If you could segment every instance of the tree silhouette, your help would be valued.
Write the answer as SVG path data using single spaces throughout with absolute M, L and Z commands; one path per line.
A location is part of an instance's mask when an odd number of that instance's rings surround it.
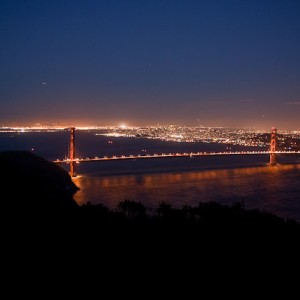
M 172 209 L 172 205 L 169 203 L 162 201 L 161 201 L 158 206 L 157 210 L 156 210 L 159 217 L 166 217 L 170 215 Z
M 119 202 L 118 207 L 117 205 L 118 210 L 128 218 L 130 219 L 141 218 L 146 216 L 146 208 L 142 203 L 134 201 L 128 199 L 124 199 L 126 200 Z

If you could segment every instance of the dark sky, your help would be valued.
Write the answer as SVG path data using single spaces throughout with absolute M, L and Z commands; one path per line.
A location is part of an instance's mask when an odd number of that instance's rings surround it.
M 273 125 L 279 128 L 300 130 L 300 0 L 102 0 L 21 0 L 0 0 L 0 123 L 9 122 L 25 123 L 47 121 L 64 121 L 76 124 L 118 124 L 123 121 L 130 125 L 173 124 L 220 126 L 236 125 L 268 128 Z

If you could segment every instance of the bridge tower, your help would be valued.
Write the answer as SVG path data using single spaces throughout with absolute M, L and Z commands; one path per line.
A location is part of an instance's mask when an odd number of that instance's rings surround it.
M 270 165 L 275 165 L 277 164 L 276 159 L 276 139 L 277 129 L 273 127 L 271 130 L 271 135 L 270 152 Z
M 69 153 L 70 165 L 70 171 L 69 173 L 71 177 L 76 177 L 75 163 L 77 162 L 73 161 L 75 158 L 75 127 L 71 127 L 70 130 L 70 142 Z

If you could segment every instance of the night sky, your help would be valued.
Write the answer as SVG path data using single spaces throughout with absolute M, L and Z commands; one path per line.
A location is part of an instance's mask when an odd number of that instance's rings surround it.
M 70 122 L 77 124 L 117 125 L 124 122 L 131 125 L 175 124 L 213 126 L 248 126 L 259 128 L 300 129 L 300 0 L 102 0 L 0 0 L 0 125 L 6 122 L 25 124 L 48 121 Z

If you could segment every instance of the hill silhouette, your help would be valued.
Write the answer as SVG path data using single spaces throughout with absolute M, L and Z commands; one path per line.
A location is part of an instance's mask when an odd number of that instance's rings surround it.
M 0 153 L 0 162 L 1 170 L 0 175 L 1 193 L 5 196 L 1 205 L 7 210 L 13 211 L 15 213 L 27 213 L 50 212 L 72 209 L 78 206 L 72 198 L 74 194 L 78 189 L 71 179 L 68 173 L 58 166 L 28 151 L 9 151 Z

